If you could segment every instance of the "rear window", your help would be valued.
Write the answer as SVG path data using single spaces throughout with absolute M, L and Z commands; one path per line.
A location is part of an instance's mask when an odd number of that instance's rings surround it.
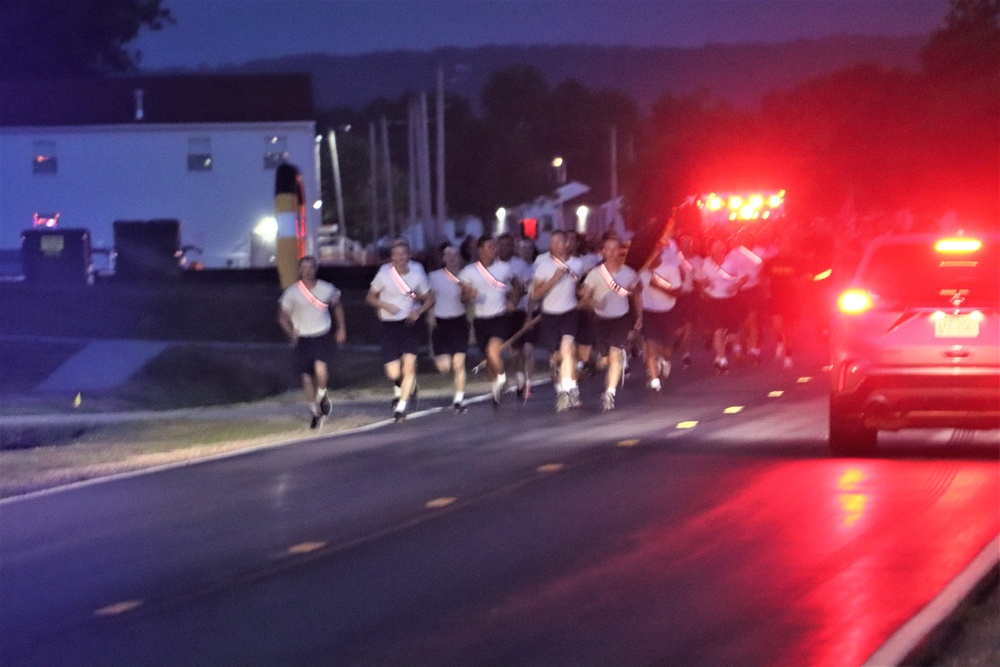
M 984 242 L 979 251 L 958 253 L 943 253 L 936 250 L 933 242 L 901 242 L 882 245 L 875 250 L 862 270 L 859 285 L 885 300 L 913 306 L 946 307 L 957 293 L 963 297 L 963 307 L 997 307 L 1000 303 L 1000 263 L 997 242 Z

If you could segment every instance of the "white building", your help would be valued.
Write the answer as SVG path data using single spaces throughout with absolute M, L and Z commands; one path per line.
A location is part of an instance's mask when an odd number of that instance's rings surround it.
M 269 261 L 271 253 L 260 253 L 260 236 L 254 243 L 254 229 L 275 212 L 275 169 L 283 160 L 296 166 L 302 174 L 308 249 L 316 235 L 321 213 L 314 205 L 320 197 L 318 154 L 309 75 L 266 75 L 146 76 L 0 83 L 0 249 L 19 248 L 21 231 L 32 228 L 36 216 L 58 216 L 58 227 L 90 229 L 94 247 L 114 246 L 113 221 L 179 220 L 182 244 L 202 249 L 188 256 L 208 267 L 250 266 L 253 242 L 255 264 Z

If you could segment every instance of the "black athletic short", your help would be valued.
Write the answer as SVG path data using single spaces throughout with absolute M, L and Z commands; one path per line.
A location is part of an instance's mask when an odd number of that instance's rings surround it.
M 543 313 L 540 323 L 539 343 L 544 348 L 555 352 L 559 349 L 562 337 L 567 335 L 576 338 L 578 326 L 579 311 L 575 308 L 563 314 L 555 314 Z
M 436 318 L 436 325 L 431 334 L 432 347 L 435 355 L 453 355 L 463 353 L 467 353 L 469 344 L 470 328 L 469 322 L 466 316 L 462 315 L 454 318 Z
M 518 339 L 511 344 L 511 348 L 517 350 L 522 350 L 525 344 L 535 345 L 537 341 L 540 327 L 538 323 L 536 324 L 519 336 Z M 511 312 L 512 330 L 512 336 L 520 331 L 525 325 L 529 318 L 527 312 L 519 309 Z
M 577 345 L 591 346 L 595 344 L 596 338 L 596 316 L 592 310 L 587 309 L 579 310 L 577 332 L 575 337 Z
M 629 334 L 633 327 L 634 319 L 629 313 L 621 317 L 605 319 L 600 317 L 595 317 L 596 348 L 600 356 L 607 356 L 611 348 L 627 349 L 629 340 Z
M 721 299 L 706 297 L 701 304 L 702 319 L 706 332 L 711 333 L 719 329 L 725 329 L 730 332 L 737 332 L 745 312 L 741 304 L 736 297 Z
M 294 348 L 294 367 L 296 372 L 305 375 L 312 375 L 314 371 L 314 364 L 318 361 L 328 366 L 332 365 L 336 349 L 336 342 L 329 331 L 317 336 L 299 336 Z
M 643 319 L 642 334 L 645 339 L 652 340 L 666 346 L 673 345 L 676 331 L 683 322 L 677 313 L 676 308 L 669 311 L 655 311 L 643 310 Z
M 384 365 L 398 360 L 405 354 L 418 355 L 422 339 L 422 330 L 424 326 L 420 320 L 414 323 L 404 320 L 399 321 L 381 321 L 381 360 Z
M 509 313 L 504 313 L 498 316 L 487 318 L 474 318 L 473 323 L 473 327 L 477 344 L 481 353 L 485 355 L 488 342 L 491 338 L 495 338 L 504 341 L 512 335 L 512 320 Z

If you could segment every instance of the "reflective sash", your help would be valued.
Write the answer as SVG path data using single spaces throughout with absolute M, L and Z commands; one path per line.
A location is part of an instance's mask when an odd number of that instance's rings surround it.
M 655 272 L 651 272 L 650 282 L 656 286 L 662 289 L 667 290 L 671 290 L 675 287 L 667 280 Z
M 404 280 L 394 265 L 390 269 L 389 273 L 391 278 L 403 294 L 415 300 L 419 299 L 419 297 L 411 287 Z
M 460 284 L 460 279 L 451 272 L 447 268 L 443 268 L 443 272 L 445 277 L 451 282 L 455 284 Z
M 504 283 L 496 279 L 481 262 L 477 262 L 476 267 L 485 280 L 495 289 L 499 291 L 506 291 L 507 287 L 506 283 Z
M 572 277 L 573 279 L 578 281 L 580 277 L 564 262 L 553 255 L 550 255 L 552 259 L 557 266 Z
M 326 311 L 330 305 L 317 298 L 305 284 L 301 279 L 297 284 L 300 291 L 305 297 L 310 304 L 320 310 Z
M 620 296 L 627 299 L 633 292 L 616 282 L 607 267 L 603 262 L 599 267 L 600 274 L 608 285 L 610 289 L 617 293 Z

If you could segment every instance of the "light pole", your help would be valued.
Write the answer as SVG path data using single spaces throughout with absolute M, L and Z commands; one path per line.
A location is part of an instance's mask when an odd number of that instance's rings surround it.
M 561 156 L 557 156 L 551 161 L 552 166 L 555 170 L 557 189 L 561 186 L 565 185 L 566 181 L 566 166 L 565 161 Z M 557 192 L 557 206 L 558 228 L 565 229 L 565 216 L 563 203 Z

